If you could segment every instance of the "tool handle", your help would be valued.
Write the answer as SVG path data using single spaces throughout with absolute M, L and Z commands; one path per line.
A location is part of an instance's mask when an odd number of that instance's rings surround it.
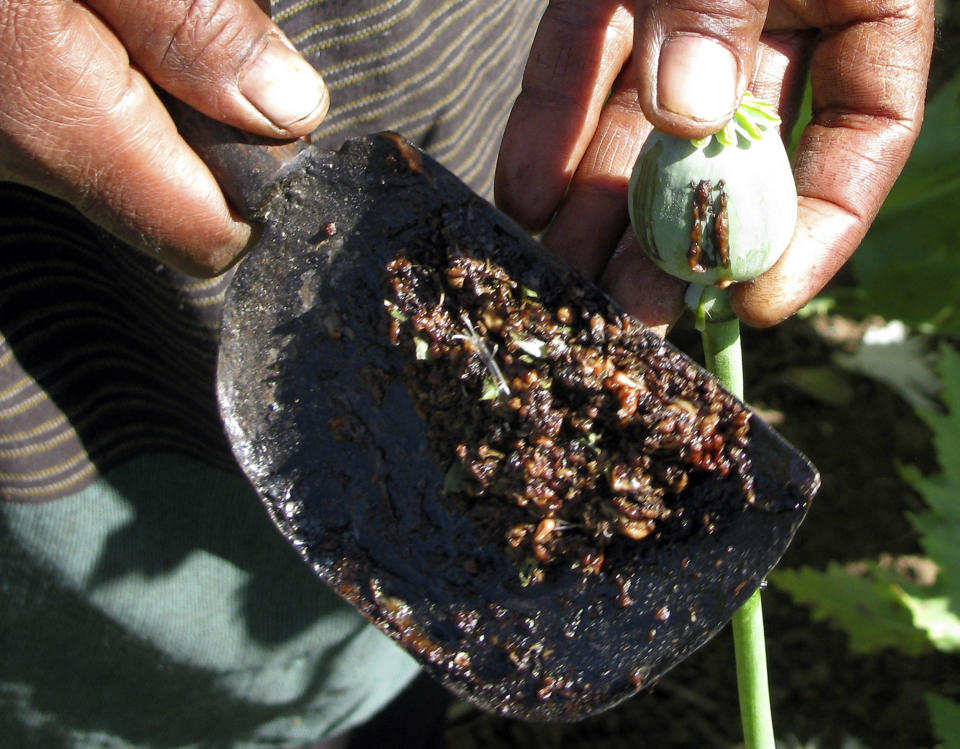
M 280 172 L 301 152 L 310 145 L 306 140 L 280 141 L 245 132 L 211 119 L 172 97 L 165 97 L 165 102 L 184 138 L 200 156 L 214 175 L 231 204 L 246 219 L 256 221 L 262 218 L 265 206 L 272 193 L 272 188 Z

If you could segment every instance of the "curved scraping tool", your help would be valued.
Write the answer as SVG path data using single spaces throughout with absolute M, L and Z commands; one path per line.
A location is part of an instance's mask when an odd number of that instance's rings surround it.
M 250 146 L 213 139 L 212 152 L 252 148 L 263 162 L 252 171 L 204 151 L 227 182 L 233 174 L 235 202 L 264 225 L 259 243 L 237 270 L 224 311 L 218 398 L 235 455 L 279 528 L 318 576 L 418 659 L 428 671 L 462 697 L 505 715 L 542 720 L 572 720 L 602 710 L 644 688 L 718 632 L 776 564 L 802 519 L 820 478 L 806 460 L 685 356 L 626 316 L 604 294 L 553 259 L 539 244 L 440 166 L 397 136 L 384 134 L 353 140 L 335 153 L 308 148 L 286 149 L 278 160 Z M 545 478 L 536 455 L 554 460 Z M 530 410 L 543 407 L 550 419 L 530 419 Z M 532 327 L 511 329 L 521 317 Z

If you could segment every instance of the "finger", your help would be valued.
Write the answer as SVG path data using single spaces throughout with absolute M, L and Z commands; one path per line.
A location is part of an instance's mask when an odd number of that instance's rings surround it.
M 600 285 L 629 313 L 643 322 L 661 336 L 665 336 L 670 327 L 677 321 L 684 311 L 684 295 L 688 284 L 658 269 L 641 249 L 631 230 L 624 234 L 601 278 Z
M 933 2 L 916 3 L 901 11 L 851 1 L 825 3 L 834 30 L 823 34 L 812 60 L 813 116 L 799 143 L 794 168 L 799 198 L 798 222 L 794 238 L 781 259 L 769 272 L 733 290 L 733 304 L 744 321 L 757 326 L 773 325 L 794 313 L 820 291 L 857 248 L 907 159 L 921 125 L 926 82 L 933 38 Z M 822 25 L 823 17 L 810 19 Z
M 604 269 L 600 284 L 628 311 L 663 337 L 685 311 L 685 283 L 661 271 L 646 255 L 639 246 L 631 227 L 621 238 L 612 257 Z M 791 120 L 806 72 L 807 50 L 811 40 L 808 33 L 766 33 L 758 48 L 758 63 L 750 88 L 766 101 L 777 102 L 786 122 Z M 578 178 L 574 179 L 571 196 L 576 192 Z M 589 243 L 589 236 L 581 241 Z M 583 164 L 591 163 L 586 157 Z
M 329 105 L 328 92 L 319 74 L 298 54 L 293 46 L 253 0 L 155 0 L 140 4 L 136 13 L 125 0 L 87 0 L 123 42 L 133 60 L 154 82 L 203 113 L 238 127 L 267 136 L 295 137 L 307 134 L 320 125 Z
M 628 66 L 620 82 L 602 110 L 596 131 L 582 158 L 559 209 L 542 236 L 543 243 L 552 251 L 589 278 L 596 279 L 604 269 L 628 222 L 627 207 L 629 178 L 639 150 L 652 128 L 639 110 L 632 67 Z M 805 77 L 810 35 L 805 33 L 781 33 L 763 36 L 758 46 L 758 64 L 750 87 L 761 99 L 777 103 L 786 121 L 794 120 Z
M 829 201 L 801 197 L 799 201 L 797 227 L 790 245 L 773 268 L 750 282 L 735 285 L 730 291 L 734 310 L 745 323 L 758 327 L 767 327 L 781 322 L 792 315 L 817 294 L 854 252 L 865 232 L 862 219 Z
M 636 7 L 634 61 L 637 71 L 640 105 L 648 120 L 658 129 L 676 136 L 688 138 L 701 137 L 718 131 L 731 117 L 754 71 L 757 46 L 766 15 L 768 0 L 637 0 Z
M 629 223 L 627 209 L 629 178 L 639 151 L 651 128 L 637 107 L 635 86 L 630 82 L 626 85 L 620 85 L 604 106 L 593 138 L 586 149 L 559 209 L 542 236 L 543 243 L 552 251 L 589 278 L 596 280 L 604 269 Z
M 620 0 L 597 0 L 593 2 L 571 2 L 567 0 L 553 0 L 544 13 L 524 71 L 522 89 L 509 118 L 500 149 L 495 184 L 496 201 L 504 210 L 529 229 L 538 230 L 545 226 L 555 211 L 593 135 L 605 100 L 630 53 L 632 19 Z
M 36 0 L 6 6 L 7 13 L 0 27 L 0 50 L 17 50 L 17 55 L 0 55 L 0 178 L 21 182 L 63 198 L 108 230 L 168 263 L 200 276 L 223 270 L 243 250 L 252 235 L 250 226 L 233 215 L 212 175 L 183 141 L 147 79 L 131 66 L 124 48 L 99 17 L 81 4 L 56 0 Z
M 805 89 L 809 67 L 810 52 L 816 41 L 816 32 L 808 30 L 795 31 L 764 32 L 758 46 L 756 68 L 748 90 L 760 100 L 774 104 L 777 108 L 782 121 L 780 129 L 782 139 L 789 141 L 792 129 L 796 122 Z

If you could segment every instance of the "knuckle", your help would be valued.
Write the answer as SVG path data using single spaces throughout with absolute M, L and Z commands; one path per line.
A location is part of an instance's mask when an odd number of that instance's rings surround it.
M 714 2 L 705 2 L 701 0 L 673 0 L 664 11 L 674 27 L 685 27 L 689 30 L 706 31 L 722 38 L 743 34 L 758 35 L 765 19 L 768 5 L 767 0 L 718 0 Z
M 165 69 L 192 77 L 215 79 L 223 77 L 224 61 L 237 60 L 237 64 L 228 68 L 233 71 L 249 54 L 259 35 L 251 31 L 245 21 L 244 15 L 236 12 L 235 4 L 226 0 L 190 0 L 183 4 L 182 16 L 172 30 L 168 44 L 163 51 L 159 64 Z

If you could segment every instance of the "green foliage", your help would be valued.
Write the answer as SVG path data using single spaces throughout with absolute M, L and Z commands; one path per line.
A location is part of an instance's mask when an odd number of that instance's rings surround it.
M 919 414 L 932 430 L 938 459 L 943 472 L 933 476 L 924 476 L 913 467 L 902 469 L 902 475 L 923 497 L 927 506 L 925 511 L 907 516 L 919 536 L 922 549 L 939 570 L 935 584 L 915 591 L 904 601 L 913 614 L 915 625 L 923 630 L 937 650 L 960 652 L 960 353 L 945 344 L 941 348 L 938 360 L 938 372 L 944 384 L 941 398 L 946 408 L 944 412 L 918 410 Z
M 917 412 L 930 428 L 933 434 L 938 461 L 943 470 L 943 480 L 947 486 L 960 487 L 960 414 L 960 352 L 945 343 L 940 347 L 936 370 L 943 384 L 940 398 L 945 408 L 943 412 L 926 409 L 921 409 Z M 934 491 L 928 499 L 929 504 L 954 522 L 960 522 L 960 507 L 953 506 L 958 498 L 943 497 L 939 491 Z
M 813 618 L 826 621 L 846 632 L 852 652 L 866 653 L 888 648 L 911 654 L 933 651 L 960 653 L 960 352 L 943 345 L 937 361 L 941 406 L 926 399 L 930 389 L 913 385 L 926 382 L 919 367 L 919 352 L 883 350 L 884 359 L 898 362 L 885 380 L 905 396 L 932 431 L 941 472 L 926 476 L 914 466 L 901 467 L 901 477 L 924 498 L 924 510 L 906 514 L 925 556 L 921 558 L 884 558 L 847 565 L 832 563 L 824 571 L 806 568 L 774 571 L 770 580 L 799 603 L 810 606 Z M 956 261 L 960 248 L 954 217 L 960 198 L 960 69 L 955 67 L 952 78 L 943 84 L 928 103 L 922 131 L 908 163 L 851 264 L 853 287 L 835 284 L 810 305 L 809 314 L 825 311 L 858 318 L 872 316 L 903 322 L 913 330 L 954 339 L 960 338 L 960 270 Z M 940 749 L 960 749 L 960 702 L 931 693 L 926 699 L 933 732 L 938 737 Z M 878 361 L 861 357 L 851 368 L 880 379 Z M 791 140 L 793 152 L 802 125 L 808 120 L 805 109 Z M 946 5 L 938 3 L 939 16 L 960 6 L 955 0 Z M 804 106 L 809 108 L 809 86 Z
M 857 288 L 834 290 L 839 310 L 859 316 L 869 314 L 900 320 L 915 328 L 928 329 L 952 336 L 960 335 L 960 275 L 957 271 L 957 240 L 955 213 L 960 199 L 960 78 L 959 72 L 929 101 L 923 128 L 909 161 L 852 262 Z
M 811 606 L 816 619 L 829 621 L 847 632 L 853 652 L 869 652 L 893 647 L 911 655 L 933 648 L 943 652 L 960 652 L 960 353 L 945 344 L 938 353 L 937 372 L 944 385 L 941 395 L 944 411 L 919 409 L 918 413 L 931 428 L 939 462 L 944 471 L 927 477 L 911 466 L 901 470 L 903 477 L 925 500 L 926 510 L 907 514 L 927 557 L 920 563 L 926 574 L 917 574 L 918 565 L 901 560 L 870 561 L 846 567 L 832 562 L 824 572 L 808 568 L 777 571 L 771 575 L 771 581 L 801 603 Z
M 933 731 L 940 741 L 938 745 L 939 749 L 960 749 L 960 703 L 936 694 L 928 694 L 926 697 L 927 705 L 933 727 Z
M 832 562 L 824 572 L 807 567 L 776 570 L 770 576 L 770 582 L 790 594 L 795 602 L 811 606 L 813 619 L 829 622 L 848 633 L 850 651 L 858 653 L 874 652 L 884 648 L 896 648 L 910 654 L 919 654 L 929 649 L 928 639 L 914 626 L 910 613 L 903 601 L 902 580 L 898 580 L 878 564 L 865 565 L 865 569 L 853 570 Z
M 775 571 L 769 579 L 797 602 L 810 606 L 814 619 L 825 620 L 847 632 L 852 652 L 865 653 L 890 648 L 912 655 L 935 649 L 947 653 L 960 653 L 960 352 L 945 344 L 939 350 L 936 371 L 943 384 L 940 397 L 944 409 L 917 408 L 917 412 L 931 429 L 941 473 L 926 476 L 913 466 L 901 469 L 901 476 L 924 498 L 925 510 L 907 515 L 926 557 L 921 559 L 881 559 L 845 566 L 832 562 L 824 572 L 807 567 Z M 940 695 L 929 694 L 927 703 L 934 734 L 940 739 L 940 749 L 960 749 L 960 704 Z

